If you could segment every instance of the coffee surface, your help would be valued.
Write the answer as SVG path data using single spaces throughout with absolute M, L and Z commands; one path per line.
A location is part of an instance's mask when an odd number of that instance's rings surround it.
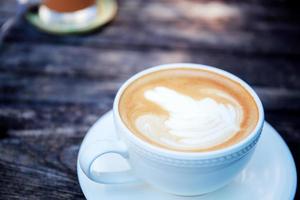
M 254 100 L 247 90 L 243 88 L 240 84 L 222 75 L 210 71 L 199 69 L 195 69 L 177 68 L 158 71 L 146 75 L 136 80 L 127 87 L 120 98 L 119 107 L 119 111 L 122 119 L 126 126 L 138 137 L 147 142 L 160 147 L 172 150 L 194 152 L 210 151 L 225 148 L 238 142 L 249 135 L 256 125 L 258 120 L 258 109 Z
M 86 8 L 95 4 L 96 0 L 44 0 L 43 3 L 46 6 L 50 9 L 55 11 L 58 12 L 72 12 L 80 10 Z

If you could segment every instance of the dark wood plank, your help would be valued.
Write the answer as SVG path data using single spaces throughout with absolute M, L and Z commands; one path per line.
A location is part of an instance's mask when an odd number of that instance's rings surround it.
M 69 77 L 69 79 L 92 80 L 100 80 L 107 79 L 121 82 L 128 78 L 135 73 L 149 67 L 164 63 L 181 62 L 186 62 L 201 63 L 218 67 L 233 73 L 245 80 L 254 86 L 265 87 L 275 87 L 296 90 L 300 89 L 300 83 L 298 80 L 300 73 L 299 63 L 300 65 L 300 58 L 289 58 L 284 56 L 268 57 L 263 56 L 229 55 L 221 53 L 201 51 L 202 52 L 193 52 L 182 50 L 130 50 L 110 48 L 101 49 L 97 49 L 86 47 L 75 48 L 72 46 L 39 45 L 13 44 L 0 55 L 0 71 L 2 74 L 2 79 L 3 84 L 10 83 L 20 84 L 28 78 L 27 82 L 31 80 L 31 77 L 42 76 L 49 80 L 48 82 L 51 88 L 51 79 L 56 78 Z M 44 81 L 36 79 L 32 79 L 35 83 Z
M 98 106 L 91 106 L 63 104 L 35 103 L 6 103 L 0 105 L 0 150 L 1 154 L 0 165 L 1 168 L 0 173 L 1 177 L 0 186 L 0 199 L 83 199 L 83 195 L 79 187 L 76 172 L 76 162 L 78 149 L 83 137 L 88 129 L 105 110 Z
M 119 14 L 115 21 L 108 27 L 96 34 L 83 37 L 74 36 L 58 37 L 40 33 L 23 21 L 12 32 L 8 38 L 10 42 L 50 43 L 76 45 L 92 46 L 98 48 L 110 46 L 139 49 L 150 48 L 180 48 L 189 49 L 195 51 L 203 50 L 220 52 L 224 53 L 264 55 L 276 55 L 281 54 L 291 56 L 295 56 L 299 55 L 299 48 L 298 34 L 300 29 L 298 25 L 300 20 L 299 12 L 292 7 L 281 6 L 269 7 L 254 4 L 233 2 L 228 3 L 217 1 L 209 4 L 208 2 L 202 3 L 195 1 L 136 1 L 132 2 L 128 1 L 121 1 Z M 216 14 L 211 18 L 204 14 L 206 10 Z
M 71 78 L 66 78 L 62 79 L 55 77 L 48 77 L 26 78 L 11 76 L 6 77 L 2 73 L 0 76 L 0 92 L 1 90 L 0 101 L 8 102 L 9 101 L 17 103 L 21 101 L 36 102 L 44 102 L 79 103 L 95 105 L 99 105 L 103 104 L 107 105 L 111 102 L 110 99 L 113 98 L 115 93 L 121 84 L 121 82 L 105 81 L 101 81 L 75 80 Z M 300 110 L 300 94 L 299 90 L 293 90 L 262 87 L 254 87 L 261 99 L 266 110 L 277 110 L 284 109 L 295 110 Z M 10 81 L 11 80 L 18 80 L 18 82 Z
M 93 104 L 76 102 L 70 103 L 54 101 L 24 101 L 17 103 L 14 101 L 6 102 L 2 100 L 0 102 L 0 126 L 2 131 L 1 138 L 10 137 L 32 137 L 36 136 L 55 137 L 59 137 L 59 135 L 65 135 L 75 139 L 82 138 L 86 130 L 105 112 L 111 109 L 114 97 L 107 97 L 107 100 L 99 99 L 98 103 Z M 279 132 L 283 132 L 283 134 L 287 136 L 288 142 L 299 142 L 298 138 L 300 137 L 300 127 L 298 122 L 299 110 L 295 109 L 266 109 L 266 119 L 277 128 Z M 110 96 L 109 92 L 108 94 L 104 96 Z
M 1 171 L 0 169 L 1 180 L 0 195 L 1 199 L 83 199 L 83 195 L 79 187 L 75 172 L 76 162 L 76 156 L 78 149 L 79 139 L 75 140 L 69 137 L 65 137 L 61 135 L 56 135 L 56 137 L 29 137 L 22 139 L 10 138 L 2 139 L 0 142 L 1 158 L 0 163 Z M 72 149 L 72 156 L 69 149 Z M 72 169 L 68 168 L 72 165 Z M 69 155 L 63 155 L 67 153 Z

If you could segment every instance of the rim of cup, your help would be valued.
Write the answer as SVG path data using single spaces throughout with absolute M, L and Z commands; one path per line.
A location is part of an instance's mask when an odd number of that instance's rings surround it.
M 241 150 L 246 147 L 251 143 L 255 141 L 261 130 L 263 126 L 264 122 L 264 112 L 262 103 L 255 91 L 244 81 L 235 75 L 231 74 L 231 73 L 218 68 L 206 65 L 201 64 L 185 63 L 174 63 L 168 64 L 158 65 L 144 70 L 137 73 L 130 78 L 126 81 L 122 85 L 119 89 L 116 95 L 113 106 L 113 112 L 115 121 L 122 129 L 125 133 L 127 139 L 130 139 L 130 141 L 142 148 L 146 150 L 163 156 L 176 158 L 181 159 L 203 159 L 214 158 L 224 156 Z M 127 127 L 124 123 L 120 116 L 119 111 L 119 104 L 120 98 L 126 88 L 132 83 L 139 78 L 147 74 L 158 71 L 162 70 L 171 69 L 176 69 L 176 68 L 199 69 L 210 71 L 219 74 L 239 83 L 241 86 L 247 90 L 254 100 L 257 106 L 258 110 L 258 119 L 257 123 L 255 127 L 247 137 L 240 141 L 230 146 L 221 149 L 203 152 L 188 152 L 171 150 L 156 146 L 149 143 L 143 140 L 134 134 Z

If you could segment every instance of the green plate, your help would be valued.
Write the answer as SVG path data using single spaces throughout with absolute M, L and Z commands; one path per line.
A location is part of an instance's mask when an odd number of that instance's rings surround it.
M 98 12 L 97 17 L 89 23 L 85 24 L 81 26 L 69 24 L 51 24 L 51 26 L 49 26 L 49 24 L 44 23 L 40 18 L 37 12 L 31 11 L 28 12 L 25 17 L 31 24 L 35 26 L 39 29 L 46 32 L 54 34 L 67 34 L 82 33 L 86 33 L 91 31 L 104 25 L 113 19 L 117 12 L 117 4 L 116 0 L 98 0 L 97 4 L 97 8 Z

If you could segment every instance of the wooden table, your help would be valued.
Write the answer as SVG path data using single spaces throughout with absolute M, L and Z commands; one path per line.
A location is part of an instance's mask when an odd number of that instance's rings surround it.
M 300 8 L 295 1 L 269 0 L 226 0 L 222 1 L 170 0 L 123 0 L 118 3 L 120 8 L 116 20 L 96 33 L 80 36 L 54 36 L 40 32 L 23 20 L 14 28 L 6 39 L 0 55 L 0 199 L 83 199 L 84 197 L 79 186 L 76 173 L 76 159 L 79 146 L 89 127 L 103 114 L 111 109 L 114 96 L 120 84 L 133 74 L 148 67 L 164 63 L 181 62 L 201 63 L 218 67 L 229 71 L 239 76 L 253 86 L 261 98 L 265 107 L 266 118 L 280 133 L 289 146 L 298 165 L 300 161 L 300 123 L 299 119 L 300 109 Z M 14 15 L 16 4 L 14 0 L 0 0 L 0 25 L 9 17 Z

